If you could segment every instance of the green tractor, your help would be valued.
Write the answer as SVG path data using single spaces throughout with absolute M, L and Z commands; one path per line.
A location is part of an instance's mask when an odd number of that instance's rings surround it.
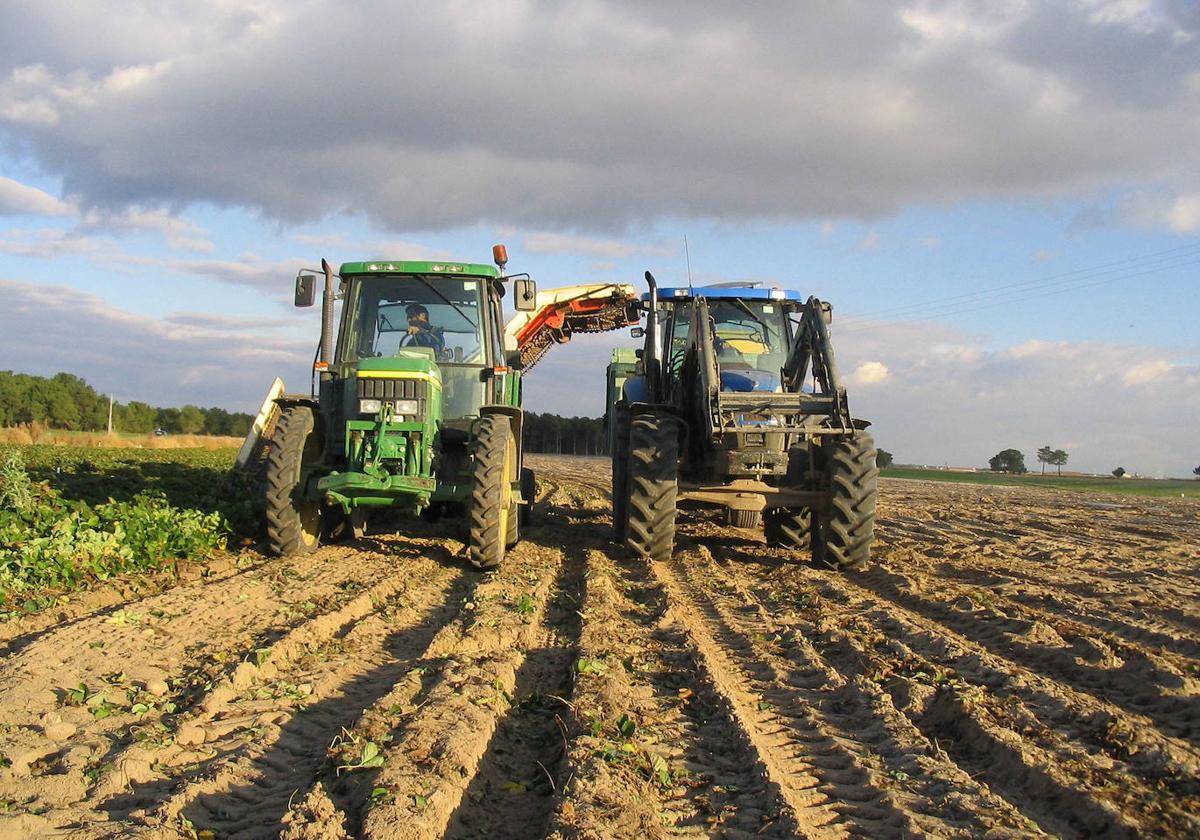
M 505 247 L 493 248 L 496 266 L 456 262 L 354 262 L 343 264 L 336 275 L 325 260 L 321 337 L 314 368 L 320 383 L 310 394 L 284 394 L 272 400 L 276 409 L 265 465 L 267 535 L 272 552 L 282 555 L 308 553 L 337 532 L 361 534 L 369 511 L 386 506 L 412 514 L 468 513 L 470 561 L 481 570 L 498 566 L 528 520 L 534 485 L 533 473 L 523 467 L 521 379 L 517 349 L 505 347 L 502 299 L 511 283 L 516 310 L 536 309 L 536 288 L 527 275 L 505 276 Z M 295 305 L 313 306 L 318 272 L 305 270 L 296 278 Z M 341 301 L 340 321 L 335 331 L 335 298 Z
M 613 516 L 615 536 L 638 555 L 657 561 L 672 556 L 678 506 L 724 507 L 730 526 L 764 529 L 768 543 L 808 554 L 821 563 L 850 571 L 866 567 L 873 539 L 877 489 L 876 451 L 865 421 L 851 416 L 829 335 L 832 307 L 812 296 L 806 301 L 793 291 L 736 285 L 660 289 L 647 271 L 648 294 L 642 297 L 647 326 L 634 331 L 646 341 L 631 359 L 627 351 L 616 351 L 608 370 L 608 411 L 613 473 Z

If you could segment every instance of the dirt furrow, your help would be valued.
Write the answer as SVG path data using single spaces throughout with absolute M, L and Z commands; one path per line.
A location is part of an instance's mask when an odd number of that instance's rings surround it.
M 513 714 L 517 678 L 531 650 L 546 631 L 543 625 L 552 591 L 563 588 L 566 568 L 560 551 L 534 550 L 527 542 L 509 555 L 502 567 L 479 584 L 464 618 L 440 630 L 425 656 L 445 659 L 438 682 L 432 686 L 423 704 L 413 712 L 383 751 L 385 759 L 374 784 L 387 792 L 371 803 L 362 822 L 362 836 L 381 838 L 443 837 L 474 778 L 481 772 L 501 719 Z
M 212 831 L 222 837 L 271 836 L 278 831 L 293 791 L 304 789 L 324 759 L 329 744 L 363 709 L 389 690 L 428 643 L 435 630 L 453 614 L 470 584 L 463 572 L 439 566 L 412 578 L 396 575 L 356 599 L 339 613 L 303 626 L 282 640 L 262 663 L 243 663 L 229 682 L 216 688 L 205 700 L 201 713 L 179 725 L 175 749 L 155 762 L 167 778 L 143 780 L 128 794 L 116 796 L 105 806 L 117 810 L 139 805 L 129 816 L 155 826 Z M 189 781 L 153 811 L 144 801 L 183 775 Z
M 826 683 L 827 674 L 814 667 L 780 670 L 768 658 L 758 655 L 754 639 L 743 636 L 727 624 L 714 601 L 680 580 L 680 560 L 667 564 L 652 564 L 651 570 L 667 592 L 674 611 L 678 613 L 722 694 L 727 698 L 786 801 L 797 811 L 802 832 L 838 836 L 854 834 L 869 836 L 910 836 L 924 833 L 888 793 L 882 777 L 885 772 L 902 772 L 901 767 L 875 767 L 873 746 L 863 743 L 857 730 L 864 720 L 844 728 L 839 714 L 829 715 L 810 701 L 812 694 L 835 688 Z
M 870 631 L 847 631 L 866 660 L 884 680 L 896 703 L 933 742 L 945 745 L 955 761 L 1039 822 L 1039 815 L 1050 814 L 1049 826 L 1081 836 L 1115 830 L 1128 814 L 1134 821 L 1124 829 L 1139 825 L 1188 826 L 1187 801 L 1200 791 L 1181 754 L 1150 727 L 1135 727 L 1116 709 L 1103 707 L 1090 697 L 1016 667 L 942 625 L 885 600 L 879 601 L 850 581 L 828 577 L 816 589 L 831 616 L 826 623 L 843 629 L 865 623 Z M 1112 802 L 1121 804 L 1119 816 Z
M 337 547 L 272 568 L 270 575 L 246 576 L 234 590 L 230 581 L 154 596 L 109 616 L 82 620 L 40 638 L 2 663 L 9 679 L 3 681 L 1 715 L 6 718 L 0 751 L 19 760 L 0 770 L 0 798 L 33 810 L 86 808 L 112 793 L 113 785 L 125 784 L 128 767 L 144 782 L 159 775 L 144 766 L 160 759 L 163 748 L 173 748 L 177 730 L 197 704 L 247 666 L 244 660 L 265 656 L 291 634 L 334 622 L 369 588 L 370 574 L 384 567 L 383 555 L 365 552 L 356 565 L 336 562 L 347 550 Z M 42 696 L 59 700 L 48 712 Z M 340 566 L 356 566 L 352 574 Z
M 1148 719 L 1167 736 L 1184 743 L 1200 744 L 1200 696 L 1188 693 L 1188 685 L 1179 673 L 1159 667 L 1142 653 L 1125 660 L 1104 661 L 1103 650 L 1085 636 L 1079 639 L 1079 651 L 1051 627 L 1008 617 L 993 610 L 977 607 L 964 592 L 960 600 L 929 597 L 927 585 L 915 585 L 909 576 L 878 567 L 856 580 L 875 594 L 917 612 L 953 630 L 995 654 L 1013 661 L 1018 668 L 1036 672 L 1079 691 Z
M 669 608 L 662 587 L 650 577 L 641 561 L 623 559 L 614 565 L 608 555 L 596 549 L 590 553 L 584 628 L 577 668 L 573 733 L 568 765 L 572 782 L 565 788 L 554 825 L 553 837 L 661 836 L 698 832 L 730 837 L 793 837 L 800 831 L 794 811 L 781 797 L 778 785 L 767 779 L 767 768 L 740 726 L 727 699 L 718 691 L 685 630 Z
M 1027 832 L 1027 821 L 1012 807 L 977 784 L 969 774 L 947 759 L 928 734 L 895 707 L 892 696 L 883 689 L 864 651 L 852 644 L 846 627 L 856 619 L 849 615 L 832 633 L 822 625 L 820 609 L 814 601 L 801 616 L 778 603 L 777 586 L 756 581 L 752 570 L 759 564 L 747 557 L 718 562 L 703 548 L 684 555 L 677 564 L 691 590 L 733 643 L 729 647 L 761 662 L 785 685 L 763 690 L 797 705 L 805 705 L 819 722 L 845 743 L 857 743 L 864 764 L 873 771 L 871 781 L 909 813 L 919 828 L 933 836 L 974 836 L 996 828 Z M 820 676 L 802 682 L 799 675 Z

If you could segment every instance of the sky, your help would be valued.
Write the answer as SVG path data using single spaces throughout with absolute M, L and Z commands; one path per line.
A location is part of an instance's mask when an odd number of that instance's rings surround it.
M 529 271 L 541 287 L 612 281 L 637 284 L 647 268 L 663 283 L 696 283 L 748 281 L 815 294 L 834 305 L 833 339 L 854 415 L 871 420 L 877 443 L 903 463 L 978 466 L 1004 447 L 1021 449 L 1031 467 L 1038 446 L 1067 449 L 1070 469 L 1188 477 L 1200 460 L 1200 11 L 1194 0 L 1054 0 L 999 3 L 845 0 L 834 3 L 530 2 L 453 0 L 443 3 L 234 0 L 112 2 L 7 0 L 0 20 L 0 368 L 45 375 L 66 369 L 119 399 L 255 410 L 275 374 L 295 390 L 307 390 L 320 312 L 290 306 L 297 269 L 364 259 L 453 259 L 488 263 L 493 242 L 507 243 L 512 271 Z M 614 332 L 556 347 L 527 378 L 527 410 L 599 416 L 610 348 L 637 342 Z

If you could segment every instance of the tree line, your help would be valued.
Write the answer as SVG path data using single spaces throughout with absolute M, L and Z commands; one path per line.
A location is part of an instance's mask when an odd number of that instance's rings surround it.
M 567 417 L 546 413 L 527 412 L 524 416 L 524 447 L 526 451 L 539 453 L 589 455 L 609 455 L 606 426 L 603 418 Z
M 1011 447 L 1001 451 L 989 459 L 989 467 L 992 471 L 1019 474 L 1024 474 L 1028 472 L 1024 462 L 1024 453 Z M 1045 475 L 1045 464 L 1058 467 L 1058 474 L 1061 475 L 1061 467 L 1069 461 L 1069 455 L 1065 450 L 1053 448 L 1047 445 L 1037 449 L 1037 459 L 1042 465 L 1042 474 Z
M 55 429 L 98 432 L 108 428 L 109 396 L 99 393 L 80 377 L 66 373 L 59 373 L 49 378 L 0 370 L 0 428 L 36 423 Z M 249 431 L 253 418 L 251 414 L 193 406 L 159 408 L 139 401 L 112 404 L 113 431 L 147 434 L 159 428 L 168 433 L 243 436 Z

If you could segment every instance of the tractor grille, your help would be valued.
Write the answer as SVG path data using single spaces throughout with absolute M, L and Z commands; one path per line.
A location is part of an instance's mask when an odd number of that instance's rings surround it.
M 379 399 L 383 400 L 414 399 L 423 400 L 427 398 L 428 383 L 423 379 L 367 378 L 358 378 L 357 383 L 357 396 L 361 399 Z

